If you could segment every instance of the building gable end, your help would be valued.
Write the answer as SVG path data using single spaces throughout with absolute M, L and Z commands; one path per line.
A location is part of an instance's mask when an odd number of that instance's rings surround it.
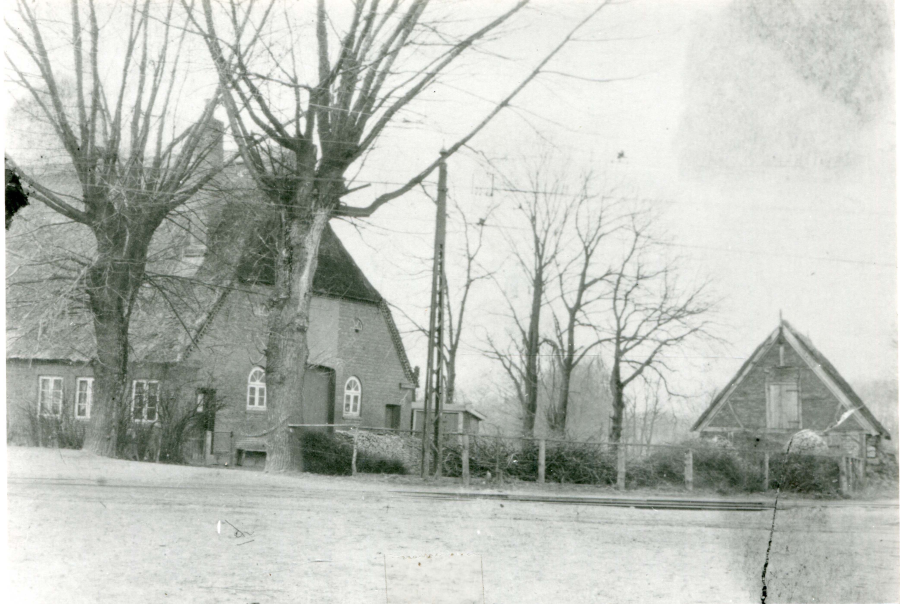
M 713 419 L 725 406 L 729 398 L 734 392 L 756 367 L 757 363 L 766 355 L 778 339 L 779 329 L 775 329 L 747 360 L 729 384 L 717 396 L 692 427 L 690 431 L 701 431 L 707 428 Z
M 881 433 L 860 410 L 859 406 L 855 404 L 850 399 L 846 393 L 831 377 L 806 349 L 799 340 L 793 330 L 789 327 L 784 330 L 785 339 L 806 364 L 819 380 L 837 399 L 847 412 L 852 412 L 856 421 L 865 429 L 876 434 Z M 838 423 L 843 423 L 847 420 L 843 419 Z

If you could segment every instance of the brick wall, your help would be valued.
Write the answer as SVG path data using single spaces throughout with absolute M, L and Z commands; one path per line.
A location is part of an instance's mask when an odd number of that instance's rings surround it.
M 338 423 L 358 423 L 367 427 L 385 427 L 386 405 L 401 405 L 400 427 L 407 430 L 410 425 L 410 409 L 414 390 L 401 388 L 401 384 L 410 385 L 404 371 L 402 363 L 392 340 L 387 321 L 378 305 L 344 300 L 339 300 L 338 347 L 341 361 L 336 364 L 336 398 L 335 418 Z M 351 376 L 359 378 L 362 389 L 362 398 L 359 420 L 343 417 L 343 397 L 345 384 Z
M 320 367 L 307 373 L 303 399 L 313 402 L 313 408 L 306 407 L 305 423 L 344 423 L 375 427 L 385 427 L 385 405 L 401 405 L 401 429 L 409 426 L 412 390 L 400 388 L 407 379 L 384 316 L 377 305 L 316 296 L 312 301 L 309 337 L 310 362 Z M 265 299 L 264 291 L 254 293 L 232 292 L 202 335 L 199 346 L 176 368 L 157 365 L 136 365 L 129 379 L 158 379 L 164 389 L 192 400 L 198 388 L 214 388 L 217 400 L 225 406 L 216 417 L 216 431 L 241 435 L 261 434 L 266 428 L 265 409 L 247 409 L 247 381 L 252 368 L 264 365 L 266 318 L 261 306 Z M 21 441 L 27 430 L 13 411 L 20 408 L 36 410 L 39 375 L 64 377 L 64 403 L 72 410 L 77 377 L 92 377 L 92 367 L 58 362 L 7 361 L 7 393 L 9 432 Z M 345 382 L 353 375 L 362 383 L 362 399 L 359 419 L 343 418 L 343 394 Z M 216 453 L 227 453 L 231 440 L 223 434 L 215 440 Z
M 63 378 L 63 412 L 74 417 L 74 406 L 78 378 L 89 378 L 94 376 L 91 364 L 78 362 L 8 359 L 6 366 L 7 370 L 6 391 L 8 434 L 9 442 L 22 445 L 35 445 L 29 431 L 29 420 L 28 415 L 37 413 L 39 382 L 41 376 Z M 174 396 L 192 396 L 192 391 L 187 393 L 179 389 L 180 385 L 192 382 L 193 370 L 189 368 L 175 368 L 162 364 L 133 364 L 128 374 L 129 396 L 132 381 L 136 379 L 153 379 L 159 381 L 164 391 Z
M 387 324 L 377 305 L 316 296 L 312 301 L 309 337 L 310 363 L 319 366 L 319 370 L 307 373 L 304 394 L 306 401 L 317 401 L 304 412 L 304 423 L 325 423 L 330 419 L 337 423 L 358 423 L 372 427 L 384 427 L 386 404 L 402 404 L 401 427 L 408 425 L 411 390 L 400 390 L 399 383 L 407 381 L 399 357 L 391 339 Z M 256 294 L 232 293 L 203 335 L 199 349 L 191 354 L 190 361 L 198 367 L 195 379 L 198 387 L 215 388 L 217 397 L 225 406 L 216 417 L 216 431 L 245 435 L 263 433 L 266 428 L 266 411 L 247 408 L 247 379 L 254 366 L 265 366 L 265 340 L 266 318 L 261 308 L 266 293 L 260 289 Z M 362 384 L 361 414 L 359 420 L 343 418 L 343 393 L 345 382 L 354 375 Z M 331 378 L 326 369 L 334 370 L 334 383 L 330 417 L 327 409 L 320 407 L 326 392 L 331 392 Z M 228 439 L 217 438 L 216 451 L 229 446 Z M 357 331 L 357 318 L 363 327 Z
M 737 430 L 761 431 L 766 429 L 766 378 L 779 364 L 779 346 L 776 342 L 738 386 L 728 399 L 728 404 L 722 406 L 709 423 L 709 427 L 726 428 Z M 799 355 L 789 344 L 784 343 L 784 366 L 799 368 L 799 374 L 801 409 L 801 427 L 816 430 L 823 430 L 836 422 L 844 409 L 835 396 L 807 365 Z M 859 424 L 854 424 L 851 429 L 860 430 Z M 729 408 L 729 403 L 735 414 Z

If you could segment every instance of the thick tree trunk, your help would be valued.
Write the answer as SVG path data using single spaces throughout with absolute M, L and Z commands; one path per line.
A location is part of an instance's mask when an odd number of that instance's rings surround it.
M 610 442 L 616 444 L 621 441 L 625 406 L 624 399 L 624 388 L 621 379 L 620 367 L 617 359 L 614 363 L 610 378 L 610 387 L 613 409 L 612 421 L 610 427 L 609 438 Z
M 95 377 L 91 416 L 83 448 L 98 455 L 115 457 L 122 446 L 127 422 L 127 371 L 129 360 L 128 334 L 132 308 L 143 279 L 149 241 L 155 227 L 142 230 L 117 229 L 113 226 L 105 225 L 106 230 L 96 231 L 99 254 L 87 274 L 87 290 L 94 323 L 96 354 L 93 364 Z
M 300 467 L 300 460 L 296 459 L 298 449 L 292 445 L 289 423 L 296 408 L 296 420 L 303 423 L 303 408 L 302 393 L 309 352 L 308 344 L 309 314 L 313 283 L 318 261 L 319 242 L 330 215 L 325 209 L 298 219 L 287 225 L 288 249 L 281 250 L 276 265 L 276 281 L 273 302 L 269 317 L 266 356 L 267 406 L 268 426 L 266 472 L 283 472 Z
M 98 316 L 95 312 L 94 322 L 97 351 L 97 357 L 93 363 L 94 376 L 93 397 L 90 422 L 85 438 L 84 449 L 101 456 L 116 457 L 124 436 L 121 429 L 127 416 L 128 323 L 123 316 L 114 314 Z

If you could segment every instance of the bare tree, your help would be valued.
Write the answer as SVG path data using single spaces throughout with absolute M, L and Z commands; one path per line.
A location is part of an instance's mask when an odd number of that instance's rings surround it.
M 716 306 L 707 294 L 707 285 L 682 286 L 678 278 L 678 265 L 666 259 L 659 242 L 651 234 L 652 221 L 646 213 L 634 213 L 628 227 L 628 243 L 621 261 L 614 265 L 606 324 L 598 327 L 603 341 L 611 344 L 612 358 L 610 378 L 613 412 L 609 435 L 610 442 L 617 443 L 621 440 L 626 402 L 625 391 L 635 380 L 653 375 L 668 390 L 667 374 L 669 369 L 663 353 L 683 346 L 693 338 L 710 337 L 711 313 Z
M 310 80 L 305 77 L 298 51 L 303 18 L 293 19 L 296 6 L 287 4 L 278 13 L 277 31 L 270 27 L 277 3 L 248 3 L 202 0 L 202 14 L 191 13 L 208 47 L 224 91 L 224 102 L 239 150 L 257 186 L 266 195 L 271 208 L 276 264 L 267 338 L 267 383 L 269 387 L 266 470 L 284 471 L 293 465 L 288 426 L 292 402 L 300 401 L 308 352 L 307 336 L 312 279 L 317 267 L 319 240 L 331 217 L 366 217 L 419 185 L 446 159 L 474 137 L 534 79 L 575 34 L 606 5 L 598 4 L 540 61 L 536 67 L 477 124 L 398 188 L 380 195 L 363 207 L 346 204 L 348 169 L 363 160 L 372 147 L 408 106 L 425 92 L 452 63 L 520 11 L 528 1 L 522 0 L 472 32 L 455 39 L 424 19 L 429 0 L 394 1 L 383 7 L 377 0 L 357 0 L 343 22 L 320 0 L 306 22 L 314 22 L 316 71 Z M 284 38 L 290 42 L 285 49 L 278 44 Z M 262 136 L 268 144 L 258 144 Z
M 85 448 L 108 457 L 117 453 L 117 427 L 124 412 L 128 358 L 128 330 L 134 304 L 144 279 L 152 236 L 170 213 L 195 195 L 214 175 L 205 162 L 211 146 L 207 131 L 217 99 L 211 98 L 194 124 L 182 129 L 174 128 L 171 106 L 186 75 L 178 59 L 185 39 L 185 26 L 176 22 L 172 2 L 162 6 L 146 1 L 133 0 L 128 8 L 114 7 L 112 15 L 99 16 L 94 1 L 71 0 L 68 24 L 59 12 L 42 15 L 32 3 L 20 0 L 7 26 L 17 46 L 6 53 L 12 81 L 32 97 L 42 119 L 51 126 L 65 153 L 77 194 L 66 187 L 58 189 L 22 166 L 15 166 L 30 195 L 73 222 L 89 228 L 95 243 L 82 278 L 92 315 L 96 343 L 95 398 Z M 74 90 L 63 93 L 60 73 L 74 80 Z M 122 34 L 125 38 L 124 48 L 113 47 Z M 61 22 L 71 33 L 55 33 Z M 119 10 L 128 16 L 123 24 Z
M 489 207 L 482 217 L 473 224 L 468 220 L 464 212 L 457 204 L 456 209 L 460 215 L 463 228 L 464 248 L 464 268 L 462 283 L 458 289 L 458 300 L 454 306 L 451 299 L 451 289 L 445 277 L 444 285 L 447 302 L 447 319 L 448 337 L 444 352 L 444 361 L 446 365 L 446 403 L 453 404 L 456 398 L 457 359 L 465 324 L 468 299 L 476 283 L 492 277 L 493 273 L 484 269 L 478 265 L 478 257 L 484 246 L 484 230 L 496 206 Z
M 560 253 L 570 215 L 569 199 L 562 177 L 547 175 L 547 160 L 543 158 L 537 167 L 530 171 L 527 178 L 527 186 L 517 187 L 509 180 L 510 187 L 520 199 L 516 210 L 525 220 L 527 245 L 520 245 L 518 239 L 506 235 L 513 258 L 529 284 L 529 303 L 526 315 L 518 311 L 514 302 L 504 289 L 504 285 L 499 283 L 501 293 L 505 299 L 515 329 L 504 349 L 489 335 L 487 356 L 499 361 L 513 384 L 523 412 L 523 433 L 533 436 L 537 414 L 540 386 L 540 350 L 546 342 L 541 333 L 541 316 L 547 301 L 547 289 L 553 277 L 552 269 Z
M 587 174 L 582 180 L 580 188 L 575 194 L 570 211 L 572 215 L 571 228 L 574 232 L 573 245 L 564 247 L 554 260 L 555 279 L 557 287 L 556 297 L 551 304 L 553 319 L 553 337 L 545 339 L 553 351 L 558 370 L 557 388 L 547 414 L 550 429 L 565 436 L 573 371 L 603 340 L 591 337 L 589 312 L 604 295 L 608 278 L 613 273 L 598 255 L 601 244 L 617 229 L 615 218 L 611 215 L 615 205 L 608 197 L 595 195 L 591 190 L 592 176 Z M 584 337 L 586 329 L 588 337 L 586 343 Z M 572 252 L 566 253 L 567 248 L 571 248 Z

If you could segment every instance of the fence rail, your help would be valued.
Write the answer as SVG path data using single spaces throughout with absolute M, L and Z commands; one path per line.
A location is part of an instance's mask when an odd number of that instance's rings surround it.
M 756 447 L 736 447 L 704 441 L 677 444 L 617 443 L 455 432 L 442 433 L 440 458 L 428 473 L 459 479 L 466 486 L 476 480 L 500 483 L 511 480 L 541 483 L 550 482 L 615 486 L 619 489 L 664 486 L 691 491 L 696 488 L 725 488 L 760 492 L 776 488 L 813 492 L 823 488 L 837 494 L 850 494 L 864 487 L 866 460 L 839 452 L 817 450 L 789 455 L 780 449 Z M 298 424 L 290 426 L 296 434 L 328 428 L 330 432 L 342 434 L 351 448 L 350 473 L 357 474 L 362 459 L 373 454 L 401 459 L 409 473 L 416 473 L 421 463 L 422 430 L 372 428 L 342 424 Z M 216 431 L 211 437 L 213 455 L 226 456 L 230 465 L 241 464 L 240 442 L 250 436 L 234 432 Z M 436 450 L 429 437 L 430 458 L 434 460 Z

